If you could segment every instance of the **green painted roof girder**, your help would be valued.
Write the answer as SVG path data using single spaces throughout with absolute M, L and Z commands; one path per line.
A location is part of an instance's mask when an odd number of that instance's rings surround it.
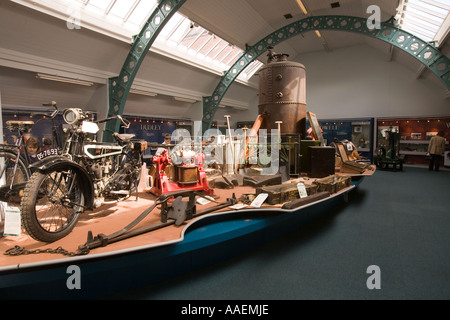
M 134 37 L 134 41 L 118 77 L 110 78 L 108 82 L 109 90 L 109 102 L 108 117 L 118 115 L 122 115 L 131 86 L 140 67 L 152 44 L 160 32 L 176 11 L 183 5 L 186 0 L 161 0 L 149 17 L 138 35 Z M 102 141 L 109 142 L 113 141 L 112 134 L 120 129 L 120 120 L 112 120 L 106 123 L 105 130 Z
M 246 50 L 243 54 L 223 76 L 211 96 L 203 97 L 203 114 L 202 125 L 203 131 L 209 128 L 212 122 L 216 111 L 223 97 L 232 83 L 245 68 L 262 54 L 267 51 L 267 47 L 276 45 L 288 39 L 306 32 L 318 30 L 330 30 L 352 32 L 366 35 L 386 42 L 406 52 L 411 55 L 419 61 L 439 78 L 449 90 L 450 88 L 450 59 L 443 54 L 432 44 L 420 39 L 412 34 L 400 29 L 396 26 L 392 24 L 392 18 L 385 22 L 380 22 L 380 28 L 368 29 L 368 18 L 349 16 L 326 15 L 328 16 L 322 16 L 310 17 L 299 20 L 283 27 L 275 31 L 262 39 L 252 46 L 247 46 Z

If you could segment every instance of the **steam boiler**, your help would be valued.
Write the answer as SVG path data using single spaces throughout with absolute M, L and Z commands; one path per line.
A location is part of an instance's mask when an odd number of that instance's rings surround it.
M 305 67 L 301 64 L 296 62 L 288 61 L 288 54 L 278 54 L 273 52 L 272 47 L 269 47 L 267 64 L 259 70 L 259 97 L 258 110 L 260 122 L 260 129 L 266 129 L 269 134 L 272 129 L 279 129 L 281 141 L 280 148 L 280 169 L 287 172 L 289 176 L 297 176 L 300 172 L 299 156 L 300 150 L 300 141 L 306 138 L 306 72 Z
M 272 51 L 273 48 L 269 48 L 268 59 L 267 64 L 259 70 L 259 95 L 258 112 L 263 118 L 260 128 L 265 129 L 269 132 L 273 127 L 275 130 L 277 121 L 282 121 L 280 129 L 282 135 L 299 135 L 301 140 L 305 138 L 306 115 L 306 74 L 305 67 L 300 63 L 288 61 L 288 54 L 277 54 Z

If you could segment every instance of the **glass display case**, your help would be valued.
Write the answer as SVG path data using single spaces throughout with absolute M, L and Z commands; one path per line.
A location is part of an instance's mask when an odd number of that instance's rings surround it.
M 450 127 L 450 117 L 431 117 L 427 118 L 415 118 L 393 119 L 389 118 L 377 119 L 377 147 L 379 147 L 386 143 L 382 133 L 389 128 L 394 128 L 399 135 L 398 148 L 398 155 L 404 157 L 406 163 L 424 165 L 428 164 L 428 160 L 425 158 L 427 154 L 429 142 L 432 136 L 436 135 L 442 129 L 445 133 L 447 147 L 445 148 L 448 149 L 448 142 L 450 138 L 450 130 L 447 129 Z
M 371 143 L 373 132 L 373 122 L 369 121 L 354 121 L 351 123 L 352 127 L 352 135 L 351 140 L 356 147 L 359 153 L 370 153 L 371 149 Z
M 371 160 L 372 160 L 373 133 L 374 129 L 374 118 L 364 118 L 362 119 L 347 119 L 319 120 L 319 124 L 323 132 L 323 135 L 326 145 L 330 145 L 336 137 L 340 141 L 347 140 L 352 141 L 360 155 Z
M 389 149 L 390 145 L 389 136 L 389 132 L 399 133 L 399 126 L 395 126 L 389 125 L 391 126 L 378 126 L 377 129 L 377 142 L 376 149 L 381 148 Z M 394 147 L 396 151 L 397 156 L 398 155 L 399 149 L 399 143 L 398 139 L 395 143 Z

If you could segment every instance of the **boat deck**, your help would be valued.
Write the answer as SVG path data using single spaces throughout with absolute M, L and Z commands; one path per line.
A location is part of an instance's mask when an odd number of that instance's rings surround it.
M 259 208 L 246 207 L 238 210 L 227 207 L 187 221 L 179 226 L 172 225 L 120 241 L 111 243 L 106 246 L 92 249 L 88 255 L 76 257 L 71 257 L 53 253 L 43 253 L 12 256 L 2 254 L 8 249 L 19 246 L 29 251 L 62 248 L 70 252 L 77 252 L 79 246 L 86 243 L 88 232 L 92 231 L 93 236 L 100 234 L 109 235 L 123 228 L 135 219 L 144 211 L 152 205 L 157 197 L 147 192 L 140 192 L 138 200 L 133 196 L 124 201 L 113 204 L 106 204 L 96 209 L 84 212 L 74 230 L 64 238 L 52 243 L 45 243 L 34 240 L 23 231 L 19 237 L 7 236 L 0 238 L 0 271 L 21 268 L 27 266 L 50 264 L 65 261 L 69 259 L 83 259 L 118 253 L 133 249 L 155 247 L 183 241 L 183 236 L 187 229 L 196 222 L 212 215 L 242 212 L 245 220 L 245 214 L 255 212 L 269 215 L 298 210 L 299 208 L 289 210 L 281 209 L 281 205 L 272 205 L 264 204 Z M 250 186 L 238 186 L 232 189 L 214 189 L 216 196 L 216 201 L 220 203 L 224 202 L 234 194 L 238 198 L 244 194 L 255 194 L 255 188 Z M 159 209 L 155 207 L 135 228 L 159 223 L 161 219 Z M 202 205 L 197 203 L 197 212 L 218 204 L 212 202 Z M 371 176 L 374 170 L 367 170 L 362 174 L 353 176 L 358 177 Z M 347 192 L 355 186 L 353 185 L 330 196 L 336 196 Z M 336 175 L 350 175 L 348 174 L 340 174 Z M 307 206 L 316 204 L 312 203 Z

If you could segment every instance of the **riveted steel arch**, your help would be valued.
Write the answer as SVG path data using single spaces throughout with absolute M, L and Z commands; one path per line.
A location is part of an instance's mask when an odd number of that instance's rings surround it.
M 125 106 L 129 91 L 141 64 L 157 36 L 176 11 L 181 7 L 186 0 L 161 0 L 150 16 L 147 20 L 140 32 L 135 38 L 130 51 L 126 59 L 118 77 L 109 78 L 109 104 L 108 117 L 122 114 Z M 120 127 L 120 121 L 113 120 L 106 123 L 105 132 L 103 136 L 103 141 L 112 141 L 112 133 L 117 132 Z
M 349 16 L 339 16 L 332 15 L 326 16 L 309 17 L 292 23 L 273 32 L 252 46 L 247 46 L 246 51 L 222 77 L 219 83 L 211 96 L 203 97 L 203 112 L 202 127 L 204 131 L 209 128 L 219 105 L 223 97 L 231 84 L 246 67 L 258 57 L 266 51 L 268 46 L 274 46 L 290 38 L 306 32 L 318 30 L 329 30 L 353 32 L 366 35 L 386 42 L 406 52 L 411 55 L 423 64 L 439 78 L 450 90 L 450 59 L 443 54 L 433 45 L 399 28 L 392 24 L 392 19 L 380 23 L 380 28 L 374 29 L 368 29 L 366 18 Z

